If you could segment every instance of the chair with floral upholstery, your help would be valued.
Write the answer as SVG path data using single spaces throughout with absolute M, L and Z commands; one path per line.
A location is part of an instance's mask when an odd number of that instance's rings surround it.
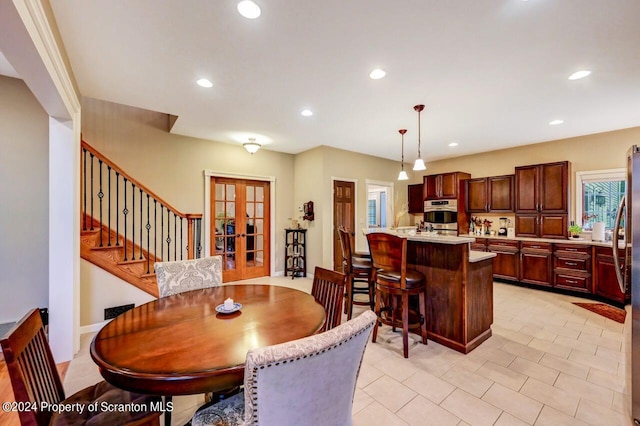
M 155 269 L 160 298 L 192 290 L 220 286 L 222 283 L 222 256 L 213 256 L 209 257 L 195 259 L 165 262 L 155 262 Z
M 276 345 L 250 350 L 247 354 L 244 373 L 244 390 L 228 399 L 202 409 L 195 414 L 192 420 L 192 426 L 253 424 L 272 425 L 302 425 L 309 426 L 342 425 L 347 426 L 352 424 L 352 405 L 355 388 L 365 348 L 377 317 L 372 311 L 367 310 L 363 314 L 328 331 L 301 339 Z

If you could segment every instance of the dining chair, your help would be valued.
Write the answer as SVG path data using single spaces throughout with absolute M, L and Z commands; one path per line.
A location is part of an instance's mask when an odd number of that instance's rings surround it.
M 324 307 L 326 315 L 326 320 L 321 332 L 328 330 L 340 325 L 342 317 L 342 308 L 347 277 L 345 274 L 318 267 L 315 267 L 314 276 L 311 294 L 314 296 L 315 300 Z
M 343 271 L 347 276 L 347 287 L 345 309 L 348 321 L 352 317 L 353 305 L 368 305 L 373 311 L 375 296 L 375 288 L 372 276 L 372 266 L 371 259 L 355 254 L 352 249 L 353 246 L 350 232 L 346 230 L 343 226 L 339 226 L 338 231 L 343 257 Z M 355 300 L 355 294 L 366 294 L 368 297 L 368 301 Z M 367 285 L 357 285 L 357 283 L 364 283 Z
M 222 283 L 222 255 L 194 259 L 163 262 L 155 262 L 155 269 L 160 298 L 192 290 L 220 286 Z
M 82 390 L 66 398 L 62 383 L 48 343 L 39 310 L 34 308 L 16 324 L 0 341 L 16 402 L 30 408 L 18 410 L 19 419 L 22 425 L 126 425 L 159 425 L 160 412 L 153 412 L 150 408 L 152 404 L 159 405 L 160 397 L 138 394 L 119 389 L 103 381 Z M 82 412 L 78 409 L 71 411 L 58 411 L 45 409 L 48 405 L 59 404 L 64 407 L 84 406 Z M 135 407 L 147 409 L 122 411 L 110 409 L 120 404 L 130 404 Z M 95 403 L 96 410 L 87 409 L 91 403 Z
M 407 267 L 407 239 L 395 235 L 384 233 L 368 233 L 367 237 L 373 264 L 373 272 L 376 288 L 375 312 L 380 322 L 394 328 L 398 327 L 402 328 L 403 346 L 403 356 L 408 359 L 408 334 L 410 329 L 419 329 L 423 344 L 427 344 L 426 288 L 426 280 L 423 274 Z M 416 313 L 409 308 L 409 297 L 413 295 L 418 295 L 419 312 Z M 376 342 L 378 327 L 377 321 L 373 331 L 372 341 Z
M 352 407 L 355 388 L 366 345 L 377 316 L 371 311 L 366 311 L 359 316 L 328 331 L 298 340 L 251 350 L 247 353 L 244 374 L 244 390 L 230 398 L 196 412 L 192 420 L 192 426 L 215 425 L 235 425 L 242 424 L 323 426 L 328 425 L 352 425 Z

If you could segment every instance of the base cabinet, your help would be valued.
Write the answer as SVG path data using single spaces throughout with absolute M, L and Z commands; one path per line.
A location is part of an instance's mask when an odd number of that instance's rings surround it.
M 615 265 L 613 257 L 613 249 L 605 247 L 595 247 L 594 275 L 594 292 L 596 295 L 610 299 L 620 303 L 626 303 L 629 299 L 629 289 L 624 293 L 620 290 L 616 276 Z M 624 250 L 619 250 L 621 266 L 625 270 Z M 629 281 L 627 275 L 627 283 Z
M 542 243 L 522 242 L 520 254 L 520 281 L 526 283 L 550 287 L 552 284 L 552 247 L 550 243 Z
M 493 274 L 495 278 L 501 278 L 511 280 L 518 280 L 520 275 L 519 272 L 519 245 L 518 241 L 495 240 L 489 239 L 487 242 L 487 251 L 490 252 L 496 253 L 496 257 L 493 260 Z
M 554 287 L 585 293 L 592 293 L 592 275 L 591 271 L 592 255 L 591 257 L 592 247 L 588 245 L 562 244 L 554 244 Z

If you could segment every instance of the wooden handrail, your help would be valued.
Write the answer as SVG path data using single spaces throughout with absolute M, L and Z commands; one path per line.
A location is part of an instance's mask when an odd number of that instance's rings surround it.
M 81 142 L 81 147 L 92 154 L 113 170 L 115 171 L 132 183 L 137 187 L 141 189 L 162 204 L 166 208 L 178 216 L 187 219 L 201 219 L 204 214 L 190 213 L 183 213 L 181 212 L 163 199 L 154 192 L 124 171 L 111 160 L 83 140 Z

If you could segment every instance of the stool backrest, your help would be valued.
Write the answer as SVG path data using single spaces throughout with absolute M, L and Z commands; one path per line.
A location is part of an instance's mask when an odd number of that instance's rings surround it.
M 401 280 L 400 285 L 403 289 L 406 285 L 406 269 L 407 247 L 407 239 L 394 235 L 386 233 L 367 233 L 367 239 L 372 259 L 373 268 L 376 271 L 381 269 L 391 271 L 397 271 L 401 273 Z
M 352 271 L 352 255 L 351 236 L 344 226 L 338 226 L 338 233 L 342 250 L 343 258 L 343 272 L 346 274 L 350 274 Z

